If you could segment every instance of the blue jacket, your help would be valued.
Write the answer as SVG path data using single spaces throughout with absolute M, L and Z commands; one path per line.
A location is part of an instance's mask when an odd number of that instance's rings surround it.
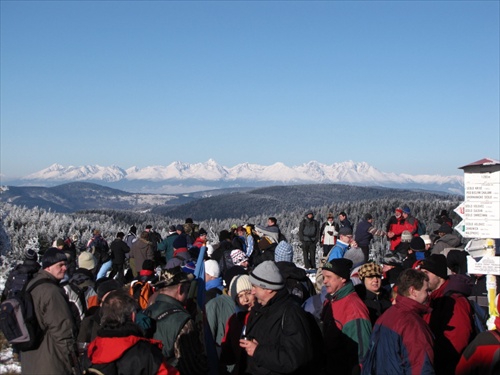
M 327 261 L 329 262 L 334 259 L 336 259 L 343 258 L 346 252 L 349 247 L 349 245 L 344 243 L 339 240 L 338 240 L 335 245 L 332 249 L 329 256 Z
M 355 239 L 356 241 L 359 246 L 369 246 L 370 241 L 373 239 L 373 234 L 367 231 L 372 227 L 372 224 L 365 220 L 361 220 L 363 221 L 359 222 L 356 228 L 355 235 Z
M 434 367 L 433 337 L 429 327 L 422 318 L 423 314 L 430 310 L 427 306 L 406 297 L 398 295 L 396 304 L 391 307 L 377 320 L 370 339 L 370 347 L 362 366 L 362 375 L 378 374 L 376 375 L 409 374 L 413 375 L 422 374 L 435 374 Z

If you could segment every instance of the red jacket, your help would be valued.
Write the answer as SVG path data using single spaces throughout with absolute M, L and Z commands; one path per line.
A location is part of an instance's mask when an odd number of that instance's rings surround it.
M 161 353 L 162 344 L 161 341 L 131 335 L 123 337 L 103 337 L 99 336 L 88 346 L 88 355 L 93 367 L 99 370 L 105 370 L 110 366 L 114 366 L 119 374 L 146 374 L 169 375 L 179 375 L 178 370 L 168 365 Z
M 435 337 L 435 369 L 437 374 L 454 374 L 456 366 L 462 353 L 469 343 L 473 335 L 472 316 L 470 304 L 466 297 L 459 293 L 448 293 L 448 279 L 443 285 L 433 292 L 430 297 L 430 305 L 432 312 L 424 316 L 424 320 L 428 323 Z
M 493 330 L 480 333 L 476 337 L 466 348 L 461 357 L 456 369 L 456 375 L 494 375 L 500 373 L 500 317 L 496 317 L 495 322 L 496 330 Z

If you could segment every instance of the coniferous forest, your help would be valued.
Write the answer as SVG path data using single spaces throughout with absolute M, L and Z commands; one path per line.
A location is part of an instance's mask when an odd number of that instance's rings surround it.
M 246 195 L 236 194 L 223 195 L 207 200 L 201 199 L 193 203 L 175 208 L 175 216 L 165 213 L 138 212 L 106 209 L 81 211 L 73 213 L 59 213 L 34 207 L 28 208 L 1 202 L 0 245 L 0 267 L 4 273 L 22 259 L 24 250 L 28 249 L 43 250 L 49 248 L 55 239 L 78 234 L 80 248 L 84 248 L 94 228 L 100 229 L 108 241 L 112 241 L 118 231 L 127 232 L 131 225 L 135 225 L 139 233 L 149 224 L 164 237 L 167 233 L 168 225 L 184 223 L 185 217 L 192 217 L 197 224 L 209 231 L 209 242 L 216 243 L 219 231 L 230 228 L 232 224 L 241 225 L 247 223 L 265 225 L 269 216 L 275 216 L 282 232 L 294 247 L 296 264 L 302 264 L 302 254 L 297 234 L 299 225 L 306 209 L 313 209 L 317 221 L 324 222 L 329 212 L 337 216 L 339 212 L 344 211 L 354 226 L 361 220 L 364 214 L 371 213 L 374 218 L 374 227 L 384 228 L 395 207 L 406 205 L 410 207 L 413 215 L 426 224 L 428 233 L 436 229 L 434 219 L 441 210 L 447 209 L 456 225 L 460 221 L 452 210 L 459 205 L 462 197 L 451 195 L 442 195 L 422 192 L 405 194 L 413 199 L 404 200 L 404 191 L 398 191 L 393 198 L 385 196 L 379 198 L 371 192 L 350 195 L 357 200 L 348 200 L 346 196 L 335 195 L 337 199 L 333 203 L 325 204 L 329 199 L 326 192 L 318 194 L 319 198 L 309 194 L 311 205 L 307 206 L 306 198 L 301 198 L 301 190 L 288 188 L 271 194 L 266 190 L 266 196 L 260 200 L 255 198 L 255 194 Z M 373 253 L 381 255 L 385 252 L 386 238 L 376 238 L 372 243 Z M 212 219 L 210 214 L 212 210 L 217 212 Z M 220 216 L 227 213 L 225 219 Z

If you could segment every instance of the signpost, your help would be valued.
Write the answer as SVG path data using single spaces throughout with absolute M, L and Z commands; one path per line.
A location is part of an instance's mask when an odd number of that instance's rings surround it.
M 465 200 L 454 211 L 463 219 L 455 228 L 464 238 L 487 239 L 482 246 L 473 246 L 468 250 L 470 255 L 467 260 L 468 274 L 480 274 L 487 275 L 487 288 L 490 318 L 487 324 L 490 328 L 494 327 L 494 318 L 499 314 L 494 303 L 497 283 L 496 275 L 500 275 L 500 257 L 496 255 L 494 239 L 500 238 L 500 161 L 486 158 L 460 168 L 464 170 Z

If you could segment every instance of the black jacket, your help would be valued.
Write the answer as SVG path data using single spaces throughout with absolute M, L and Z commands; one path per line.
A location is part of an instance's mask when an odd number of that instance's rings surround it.
M 257 305 L 251 310 L 247 325 L 246 334 L 248 339 L 255 339 L 259 343 L 252 357 L 248 357 L 248 364 L 247 373 L 256 374 L 307 374 L 314 356 L 312 335 L 305 311 L 297 304 L 291 300 L 287 290 L 283 287 L 265 306 Z
M 116 238 L 111 244 L 110 246 L 112 262 L 114 264 L 124 264 L 125 260 L 125 253 L 129 253 L 130 249 L 128 245 L 124 241 L 119 238 Z

